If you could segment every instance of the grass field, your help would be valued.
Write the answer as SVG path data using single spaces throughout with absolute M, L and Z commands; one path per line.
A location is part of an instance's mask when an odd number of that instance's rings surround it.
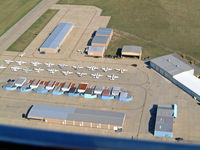
M 0 36 L 4 33 L 11 27 L 19 20 L 25 15 L 34 7 L 42 0 L 0 0 Z
M 51 19 L 58 11 L 59 10 L 54 10 L 50 9 L 48 10 L 33 24 L 29 28 L 6 50 L 11 51 L 15 51 L 20 52 L 24 51 L 24 50 L 31 42 L 39 33 L 46 25 Z
M 143 46 L 144 56 L 150 55 L 154 57 L 173 52 L 176 52 L 181 54 L 184 53 L 190 57 L 196 61 L 194 62 L 199 62 L 200 58 L 200 19 L 200 4 L 199 0 L 61 0 L 57 3 L 64 4 L 70 4 L 93 5 L 103 9 L 103 15 L 112 16 L 108 26 L 114 29 L 115 33 L 113 39 L 110 44 L 106 53 L 110 53 L 112 54 L 116 53 L 116 50 L 126 44 L 140 45 Z M 121 37 L 120 33 L 124 33 Z

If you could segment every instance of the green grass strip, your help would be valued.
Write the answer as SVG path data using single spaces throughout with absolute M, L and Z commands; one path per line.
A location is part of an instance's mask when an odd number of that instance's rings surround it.
M 42 1 L 40 0 L 1 0 L 0 3 L 0 36 L 2 35 L 8 30 L 15 24 L 31 10 L 40 2 Z
M 32 41 L 40 32 L 46 25 L 55 15 L 58 11 L 58 10 L 49 9 L 36 21 L 30 26 L 32 27 L 29 27 L 15 42 L 6 50 L 9 51 L 23 52 L 25 49 Z

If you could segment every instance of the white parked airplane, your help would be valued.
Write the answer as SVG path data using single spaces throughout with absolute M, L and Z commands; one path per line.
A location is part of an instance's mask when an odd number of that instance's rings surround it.
M 80 52 L 82 54 L 84 50 L 78 49 L 77 52 Z
M 22 69 L 22 68 L 18 66 L 13 66 L 15 67 L 11 67 L 11 71 L 15 71 L 15 72 L 21 69 Z
M 95 74 L 90 74 L 94 77 L 93 78 L 99 79 L 99 77 L 104 76 L 98 73 Z
M 69 65 L 63 64 L 58 64 L 59 68 L 62 69 L 68 66 Z
M 40 68 L 34 68 L 35 72 L 40 73 L 42 71 L 44 71 L 44 69 Z
M 84 67 L 78 66 L 72 66 L 75 70 L 82 69 Z
M 21 53 L 17 56 L 22 57 L 26 54 L 25 53 Z
M 73 74 L 73 72 L 67 71 L 62 71 L 63 75 L 67 76 L 68 75 Z
M 29 68 L 25 68 L 21 70 L 25 71 L 23 72 L 26 73 L 31 72 L 33 70 Z
M 115 80 L 115 79 L 120 77 L 114 75 L 114 74 L 112 75 L 107 75 L 108 78 L 109 76 L 109 80 Z
M 9 64 L 13 62 L 15 61 L 13 61 L 9 59 L 10 60 L 3 60 L 7 63 L 5 64 Z
M 56 64 L 51 63 L 44 63 L 47 67 L 50 67 Z
M 129 70 L 124 69 L 116 69 L 114 70 L 121 72 L 119 73 L 124 73 L 124 72 Z
M 53 73 L 60 71 L 56 69 L 47 69 L 47 72 L 48 70 L 51 74 L 55 74 Z
M 3 69 L 8 68 L 6 67 L 2 65 L 1 64 L 0 69 Z
M 88 75 L 86 74 L 88 73 L 79 72 L 75 73 L 80 77 Z
M 105 72 L 113 70 L 111 69 L 113 68 L 104 67 L 106 68 L 102 68 L 102 70 Z
M 91 71 L 97 70 L 99 68 L 95 66 L 88 66 L 87 68 Z
M 31 64 L 35 67 L 41 64 L 40 62 L 31 62 Z
M 27 63 L 23 61 L 16 61 L 17 64 L 21 66 L 21 65 Z

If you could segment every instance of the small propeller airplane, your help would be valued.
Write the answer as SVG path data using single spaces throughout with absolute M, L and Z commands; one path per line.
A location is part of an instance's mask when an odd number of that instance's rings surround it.
M 116 69 L 114 70 L 121 72 L 119 73 L 124 73 L 124 72 L 129 70 L 124 69 Z
M 101 69 L 105 72 L 111 71 L 113 69 L 111 68 L 106 67 Z
M 91 71 L 97 70 L 99 68 L 95 66 L 88 66 L 87 68 Z
M 35 67 L 36 67 L 42 63 L 38 62 L 31 62 L 31 64 Z
M 47 67 L 50 67 L 56 64 L 51 63 L 44 63 Z
M 11 71 L 14 71 L 15 72 L 21 69 L 22 69 L 22 68 L 18 66 L 13 66 L 15 67 L 11 67 Z
M 84 50 L 78 49 L 77 52 L 83 53 Z
M 9 64 L 13 62 L 15 61 L 13 61 L 9 59 L 10 60 L 3 60 L 7 63 L 5 64 Z
M 35 72 L 40 73 L 42 71 L 44 71 L 44 69 L 40 68 L 34 68 Z
M 92 77 L 93 75 L 93 78 L 99 79 L 99 77 L 104 76 L 98 73 L 95 74 L 91 74 Z
M 55 74 L 53 73 L 60 71 L 56 69 L 47 69 L 47 72 L 48 70 L 51 74 Z
M 22 57 L 26 54 L 25 53 L 21 53 L 17 56 Z
M 73 74 L 73 72 L 67 71 L 62 71 L 63 75 L 66 76 L 72 74 Z
M 106 76 L 110 79 L 108 80 L 115 80 L 115 79 L 120 77 L 114 75 L 114 74 L 112 75 L 108 75 Z
M 68 66 L 67 64 L 58 64 L 59 68 L 62 69 Z
M 25 61 L 16 61 L 16 63 L 20 66 L 26 63 Z
M 32 71 L 32 69 L 28 68 L 23 68 L 22 71 L 23 69 L 24 73 L 27 73 Z
M 3 69 L 8 68 L 6 67 L 2 65 L 1 64 L 0 69 Z
M 72 66 L 75 70 L 82 69 L 84 67 L 78 66 Z
M 79 72 L 75 73 L 80 77 L 88 75 L 86 74 L 88 73 Z

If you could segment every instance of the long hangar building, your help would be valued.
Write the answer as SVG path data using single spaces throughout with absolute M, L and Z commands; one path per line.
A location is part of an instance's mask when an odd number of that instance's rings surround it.
M 168 55 L 167 55 L 156 58 L 151 60 L 150 63 L 151 67 L 179 87 L 189 94 L 195 99 L 199 100 L 200 102 L 200 80 L 195 76 L 194 75 L 194 69 L 189 65 L 184 62 L 172 54 Z
M 53 31 L 39 48 L 40 52 L 49 53 L 55 53 L 59 52 L 60 47 L 64 41 L 71 31 L 73 27 L 73 24 L 71 23 L 61 23 L 56 26 L 56 27 Z
M 34 104 L 27 113 L 27 119 L 37 119 L 42 120 L 46 122 L 61 124 L 66 125 L 79 126 L 95 128 L 110 129 L 115 130 L 122 129 L 124 123 L 125 117 L 125 113 L 119 112 L 104 111 L 98 110 L 84 109 L 78 108 L 74 108 L 57 106 Z

